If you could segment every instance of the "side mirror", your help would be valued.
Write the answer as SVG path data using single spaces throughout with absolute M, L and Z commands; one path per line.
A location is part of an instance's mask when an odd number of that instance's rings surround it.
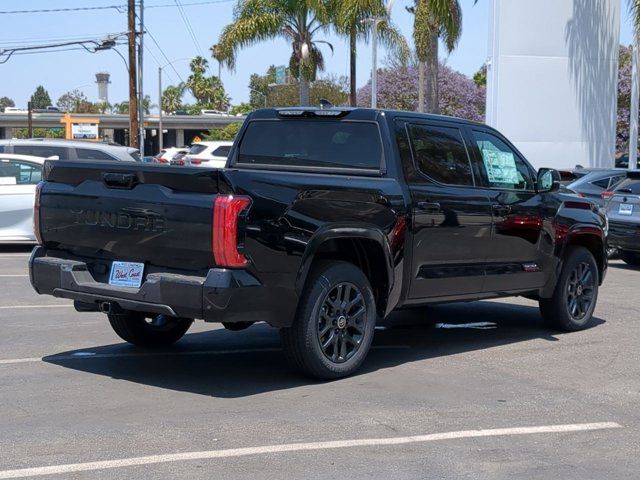
M 536 190 L 539 192 L 550 192 L 559 191 L 561 178 L 560 174 L 557 170 L 548 168 L 542 168 L 538 171 L 536 185 Z

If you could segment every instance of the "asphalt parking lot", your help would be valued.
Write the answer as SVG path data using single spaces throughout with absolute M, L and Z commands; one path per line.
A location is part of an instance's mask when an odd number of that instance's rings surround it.
M 440 306 L 398 314 L 376 332 L 375 345 L 362 372 L 351 378 L 328 383 L 309 381 L 288 368 L 283 358 L 276 331 L 260 324 L 241 332 L 229 332 L 216 325 L 196 323 L 188 335 L 173 348 L 159 352 L 139 349 L 120 342 L 101 314 L 77 314 L 67 301 L 37 296 L 30 287 L 27 272 L 28 249 L 0 247 L 0 478 L 179 478 L 202 479 L 310 478 L 533 479 L 638 479 L 640 470 L 640 320 L 638 305 L 640 272 L 613 261 L 601 292 L 594 327 L 582 332 L 562 335 L 543 328 L 535 302 L 517 299 Z

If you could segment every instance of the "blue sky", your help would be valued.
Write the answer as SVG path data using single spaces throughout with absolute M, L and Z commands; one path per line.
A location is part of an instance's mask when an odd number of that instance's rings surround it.
M 98 98 L 94 74 L 102 70 L 111 73 L 110 102 L 118 102 L 127 99 L 127 77 L 123 62 L 114 52 L 108 51 L 91 54 L 83 50 L 16 56 L 4 64 L 0 64 L 0 95 L 12 97 L 18 106 L 23 107 L 38 84 L 43 84 L 54 101 L 66 91 L 79 87 L 92 101 Z M 160 50 L 147 35 L 146 42 L 144 87 L 155 103 L 158 95 L 158 64 L 153 55 L 162 64 L 166 63 L 165 57 L 172 60 L 195 56 L 201 52 L 208 56 L 208 48 L 216 42 L 222 28 L 231 21 L 234 0 L 217 0 L 220 3 L 188 6 L 198 0 L 181 0 L 195 36 L 194 42 L 173 0 L 145 0 L 145 19 L 148 29 L 158 42 Z M 108 34 L 126 31 L 126 13 L 111 9 L 102 10 L 55 13 L 0 14 L 0 49 L 12 46 L 90 38 L 98 39 Z M 463 7 L 463 34 L 457 49 L 443 60 L 452 67 L 471 76 L 484 62 L 487 56 L 489 0 L 479 0 L 475 6 L 472 0 L 460 0 Z M 240 53 L 235 73 L 223 69 L 222 80 L 234 104 L 248 99 L 248 77 L 255 72 L 263 73 L 272 64 L 287 64 L 291 50 L 284 40 L 273 40 L 244 50 Z M 123 5 L 127 0 L 1 0 L 0 11 Z M 334 44 L 335 54 L 326 49 L 327 74 L 348 75 L 348 53 L 346 40 L 328 33 L 324 38 Z M 412 16 L 404 9 L 412 0 L 396 0 L 392 16 L 407 38 L 411 40 Z M 369 46 L 361 42 L 359 46 L 358 73 L 358 85 L 366 83 L 371 67 Z M 176 73 L 169 67 L 164 70 L 163 84 L 178 83 L 179 75 L 185 80 L 188 75 L 188 61 L 177 61 L 175 65 Z M 626 10 L 623 6 L 621 18 L 621 44 L 631 44 L 632 31 Z M 212 71 L 217 73 L 217 65 L 212 61 Z M 119 47 L 125 57 L 127 47 Z

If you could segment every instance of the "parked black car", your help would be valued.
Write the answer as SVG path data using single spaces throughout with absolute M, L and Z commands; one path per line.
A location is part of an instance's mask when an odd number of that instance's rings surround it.
M 617 249 L 619 255 L 626 263 L 636 266 L 640 266 L 640 171 L 631 171 L 627 173 L 627 178 L 617 184 L 607 205 L 607 214 L 609 221 L 609 233 L 608 242 L 611 248 Z
M 375 323 L 398 308 L 417 308 L 427 304 L 521 295 L 539 300 L 542 317 L 555 328 L 574 331 L 589 326 L 606 268 L 604 214 L 590 201 L 558 192 L 557 172 L 543 168 L 537 173 L 511 143 L 498 132 L 482 124 L 452 118 L 386 110 L 289 108 L 260 110 L 250 113 L 237 137 L 226 169 L 172 168 L 163 165 L 49 162 L 39 191 L 35 217 L 40 241 L 30 260 L 31 283 L 38 293 L 73 299 L 78 311 L 104 311 L 117 334 L 130 343 L 146 346 L 169 345 L 184 335 L 194 319 L 218 322 L 235 331 L 260 320 L 280 329 L 287 358 L 308 375 L 327 379 L 349 375 L 361 365 L 371 345 Z

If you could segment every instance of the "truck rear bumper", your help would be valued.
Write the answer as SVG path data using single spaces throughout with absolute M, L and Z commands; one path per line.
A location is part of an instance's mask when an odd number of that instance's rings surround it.
M 44 247 L 39 246 L 34 249 L 29 262 L 30 281 L 36 292 L 74 300 L 79 311 L 105 311 L 105 305 L 114 310 L 122 309 L 197 319 L 213 322 L 251 322 L 264 321 L 276 327 L 289 326 L 293 320 L 297 302 L 295 291 L 280 287 L 269 287 L 264 285 L 254 276 L 246 270 L 210 269 L 204 277 L 161 272 L 147 274 L 140 288 L 118 287 L 95 279 L 87 263 L 81 260 L 48 256 Z

